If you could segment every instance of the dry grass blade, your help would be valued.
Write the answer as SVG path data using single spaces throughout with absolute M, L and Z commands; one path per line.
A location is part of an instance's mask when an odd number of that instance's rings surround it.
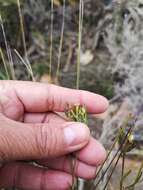
M 59 72 L 60 68 L 61 59 L 62 51 L 63 43 L 64 33 L 65 19 L 65 0 L 63 0 L 63 11 L 62 16 L 63 14 L 62 26 L 61 30 L 60 43 L 59 48 L 58 61 L 56 75 L 56 80 L 58 81 Z
M 14 80 L 16 80 L 15 70 L 14 67 L 14 63 L 11 51 L 10 47 L 8 45 L 8 51 L 10 60 L 9 65 L 10 66 L 11 78 Z
M 10 76 L 8 70 L 7 63 L 5 61 L 4 55 L 2 49 L 0 47 L 0 54 L 4 67 L 8 81 L 10 78 Z
M 10 73 L 9 78 L 14 79 L 15 81 L 15 78 L 14 65 L 11 53 L 11 50 L 8 44 L 5 31 L 4 28 L 3 21 L 1 15 L 0 16 L 0 24 L 2 31 L 2 33 L 4 40 L 6 50 L 8 62 L 9 64 Z M 1 57 L 2 55 L 4 59 L 3 53 L 1 50 Z
M 25 33 L 24 30 L 24 26 L 23 22 L 24 24 L 23 19 L 20 3 L 20 0 L 17 0 L 18 12 L 19 14 L 20 26 L 22 37 L 22 41 L 24 50 L 24 54 L 27 62 L 29 61 L 28 58 L 26 47 Z
M 10 61 L 9 50 L 6 36 L 4 28 L 3 21 L 1 15 L 0 16 L 0 25 L 1 27 L 4 40 L 6 50 L 7 54 L 8 61 L 10 64 Z
M 110 168 L 116 157 L 117 156 L 118 156 L 117 160 L 110 174 L 110 176 L 109 176 L 107 181 L 104 187 L 105 190 L 107 186 L 113 173 L 120 158 L 122 154 L 122 150 L 124 147 L 124 145 L 126 142 L 128 135 L 131 133 L 133 125 L 132 127 L 131 125 L 123 139 L 122 140 L 122 141 L 117 151 L 111 160 L 105 171 L 104 171 L 102 175 L 97 182 L 93 188 L 94 189 L 95 188 L 96 189 L 100 182 L 103 178 L 107 172 L 109 168 Z
M 96 175 L 96 179 L 98 177 L 104 166 L 109 157 L 115 146 L 118 140 L 118 138 L 116 138 L 109 151 L 107 155 L 105 160 L 104 161 L 102 165 L 99 169 Z M 93 180 L 90 186 L 91 186 L 91 190 L 94 189 L 94 180 Z M 95 184 L 98 185 L 98 184 L 99 183 Z
M 124 175 L 125 163 L 125 159 L 126 153 L 123 153 L 122 156 L 122 169 L 120 183 L 120 190 L 124 189 L 123 188 Z
M 34 77 L 33 71 L 30 64 L 25 62 L 21 55 L 19 53 L 15 48 L 14 50 L 15 54 L 17 55 L 20 60 L 25 66 L 26 67 L 28 72 L 30 75 L 32 79 L 32 81 L 36 81 Z
M 105 190 L 113 174 L 113 172 L 114 172 L 117 165 L 122 154 L 121 152 L 120 154 L 119 154 L 117 159 L 111 172 L 109 176 L 108 175 L 108 179 L 104 187 L 103 186 L 103 190 Z
M 80 65 L 81 51 L 81 44 L 82 36 L 83 22 L 84 8 L 84 4 L 83 0 L 80 0 L 79 7 L 79 24 L 78 39 L 78 48 L 77 63 L 77 75 L 76 84 L 76 88 L 79 89 L 80 72 Z
M 54 20 L 53 14 L 54 6 L 54 2 L 55 1 L 51 0 L 51 24 L 50 28 L 51 26 L 50 39 L 50 51 L 49 66 L 49 75 L 51 78 L 52 67 L 52 63 L 53 49 L 53 18 Z

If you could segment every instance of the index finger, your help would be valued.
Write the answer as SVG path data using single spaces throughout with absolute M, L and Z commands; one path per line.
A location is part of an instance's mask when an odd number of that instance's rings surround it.
M 3 81 L 4 84 L 6 84 L 15 91 L 18 98 L 23 105 L 25 109 L 25 111 L 30 112 L 34 112 L 32 113 L 38 112 L 55 111 L 60 112 L 65 111 L 67 104 L 71 106 L 77 104 L 84 105 L 89 113 L 100 113 L 104 112 L 107 108 L 108 107 L 108 103 L 107 99 L 102 96 L 89 92 L 81 90 L 70 89 L 50 84 L 39 83 L 33 82 L 13 81 Z

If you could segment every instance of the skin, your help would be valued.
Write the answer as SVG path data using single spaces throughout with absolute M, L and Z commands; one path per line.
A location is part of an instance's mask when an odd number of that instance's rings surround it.
M 96 140 L 91 137 L 89 128 L 80 123 L 69 122 L 58 113 L 64 112 L 66 105 L 72 105 L 79 104 L 84 105 L 89 113 L 95 114 L 104 112 L 108 106 L 108 101 L 102 96 L 85 91 L 69 89 L 48 84 L 43 84 L 31 82 L 5 81 L 0 81 L 0 160 L 3 164 L 0 170 L 0 188 L 14 187 L 27 190 L 64 190 L 69 189 L 72 183 L 71 164 L 71 153 L 75 156 L 77 160 L 76 164 L 75 175 L 85 179 L 91 179 L 95 177 L 96 169 L 104 160 L 106 156 L 106 153 L 102 145 Z M 32 165 L 27 161 L 34 160 L 38 165 Z M 74 133 L 71 132 L 70 128 L 74 129 Z

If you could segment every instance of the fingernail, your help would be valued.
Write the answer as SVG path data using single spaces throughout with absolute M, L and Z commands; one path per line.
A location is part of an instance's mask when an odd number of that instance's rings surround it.
M 81 123 L 76 123 L 78 122 L 70 124 L 68 124 L 70 125 L 65 128 L 64 129 L 65 140 L 67 145 L 72 146 L 79 145 L 83 143 L 88 142 L 90 134 L 89 130 L 87 126 Z

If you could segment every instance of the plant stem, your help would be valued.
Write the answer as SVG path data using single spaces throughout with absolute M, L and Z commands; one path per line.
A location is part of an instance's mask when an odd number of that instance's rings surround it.
M 96 179 L 98 177 L 104 166 L 109 157 L 117 142 L 118 138 L 116 138 L 109 151 L 107 155 L 105 160 L 104 161 L 102 165 L 98 171 L 96 175 Z M 94 183 L 93 185 L 94 181 L 93 181 L 91 185 L 91 190 L 94 189 Z M 98 186 L 98 183 L 95 185 Z
M 32 81 L 36 81 L 34 77 L 33 71 L 30 64 L 24 61 L 24 60 L 17 50 L 15 48 L 14 51 L 20 60 L 25 66 L 32 79 Z
M 0 16 L 0 25 L 1 27 L 4 40 L 6 51 L 9 64 L 11 61 L 9 53 L 9 50 L 6 36 L 4 27 L 3 22 L 1 15 Z
M 28 61 L 29 63 L 27 52 L 26 45 L 25 34 L 24 30 L 24 26 L 23 22 L 24 24 L 23 19 L 20 3 L 20 0 L 17 0 L 18 12 L 19 13 L 20 27 L 22 35 L 22 41 L 24 50 L 24 54 L 27 62 Z
M 125 157 L 126 153 L 124 151 L 122 154 L 122 169 L 121 173 L 120 186 L 120 190 L 123 190 L 123 187 L 124 175 L 125 161 Z
M 103 190 L 105 190 L 110 180 L 115 169 L 122 154 L 122 152 L 121 152 L 118 157 L 113 168 L 111 172 L 105 185 L 103 188 Z
M 99 179 L 94 188 L 96 189 L 99 184 L 101 180 L 105 175 L 108 170 L 112 164 L 119 152 L 123 150 L 122 149 L 124 146 L 125 141 L 126 143 L 126 138 L 127 138 L 129 133 L 131 132 L 132 128 L 132 127 L 131 125 L 127 132 L 124 138 L 123 139 L 123 140 L 118 149 L 114 156 L 110 162 L 108 166 L 102 175 Z M 120 157 L 121 152 L 119 155 Z M 109 183 L 109 180 L 108 181 Z
M 62 15 L 63 13 L 63 18 L 61 30 L 60 43 L 59 47 L 58 62 L 56 74 L 56 80 L 58 81 L 59 72 L 60 68 L 61 61 L 61 57 L 63 44 L 64 31 L 65 21 L 65 0 L 63 0 L 63 11 Z
M 81 51 L 81 43 L 82 35 L 83 21 L 84 4 L 83 0 L 80 0 L 79 7 L 79 24 L 78 39 L 78 48 L 77 63 L 77 75 L 76 84 L 76 88 L 79 89 L 80 72 L 80 65 Z
M 50 54 L 49 67 L 49 75 L 51 78 L 52 67 L 52 63 L 53 49 L 53 10 L 54 4 L 53 0 L 51 0 L 51 26 L 50 39 Z
M 1 56 L 4 67 L 8 81 L 10 78 L 8 70 L 7 65 L 5 61 L 3 52 L 1 48 L 0 49 L 0 56 Z

